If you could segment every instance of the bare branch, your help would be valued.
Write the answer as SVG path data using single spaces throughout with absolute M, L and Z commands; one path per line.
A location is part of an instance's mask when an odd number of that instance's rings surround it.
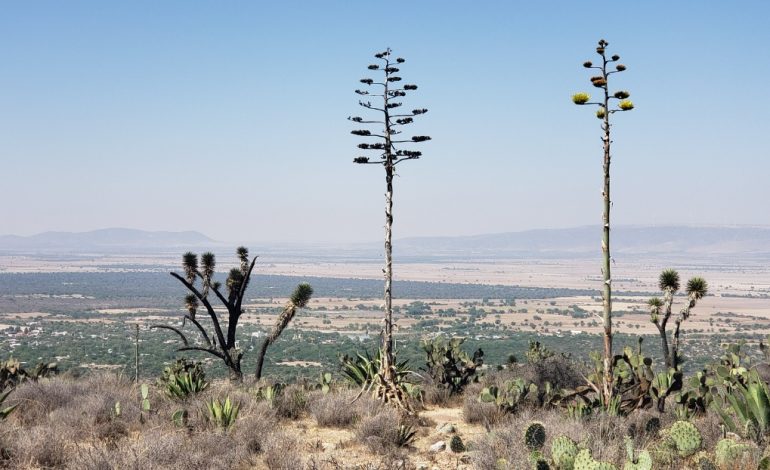
M 216 350 L 212 349 L 190 346 L 179 348 L 178 347 L 177 351 L 199 351 L 206 352 L 215 356 L 227 362 L 228 360 L 223 354 Z
M 153 329 L 166 329 L 175 332 L 180 338 L 185 346 L 186 346 L 190 345 L 185 335 L 178 329 L 177 328 L 166 325 L 151 325 L 150 328 Z
M 224 349 L 226 344 L 224 336 L 216 313 L 206 297 L 203 297 L 201 293 L 191 284 L 188 282 L 181 276 L 174 272 L 169 273 L 184 284 L 186 288 L 192 292 L 199 299 L 206 309 L 213 323 L 215 332 L 218 340 Z

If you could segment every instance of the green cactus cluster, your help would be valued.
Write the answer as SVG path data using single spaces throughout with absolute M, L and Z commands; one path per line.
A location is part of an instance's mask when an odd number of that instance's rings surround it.
M 687 421 L 680 420 L 675 422 L 667 432 L 668 438 L 673 442 L 679 455 L 685 457 L 692 455 L 700 449 L 702 442 L 702 438 L 700 433 L 696 427 L 691 423 Z
M 204 371 L 201 362 L 193 362 L 181 357 L 170 366 L 165 368 L 157 383 L 160 388 L 171 398 L 182 400 L 190 396 L 201 392 L 208 388 L 209 384 L 206 380 Z
M 495 403 L 503 412 L 512 413 L 516 412 L 520 405 L 526 402 L 536 407 L 551 406 L 557 404 L 561 397 L 560 393 L 553 388 L 549 382 L 546 382 L 544 386 L 539 387 L 534 383 L 529 383 L 520 377 L 512 380 L 506 380 L 502 387 L 492 386 L 486 387 L 482 389 L 477 400 L 483 403 Z
M 451 394 L 460 394 L 468 384 L 478 380 L 477 370 L 483 363 L 483 353 L 480 348 L 471 356 L 460 348 L 466 339 L 457 337 L 448 339 L 439 336 L 431 340 L 425 339 L 422 343 L 422 348 L 426 355 L 426 372 L 433 378 L 434 382 L 449 390 Z

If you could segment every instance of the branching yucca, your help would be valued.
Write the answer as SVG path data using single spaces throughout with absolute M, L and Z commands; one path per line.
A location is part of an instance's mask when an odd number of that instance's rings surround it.
M 306 283 L 300 283 L 297 287 L 277 319 L 276 324 L 263 343 L 258 356 L 255 376 L 258 381 L 261 378 L 264 359 L 267 349 L 271 344 L 275 342 L 294 317 L 298 309 L 304 308 L 309 301 L 313 293 L 312 287 Z
M 252 258 L 249 262 L 249 251 L 244 247 L 239 247 L 236 252 L 239 262 L 239 267 L 230 270 L 225 283 L 225 290 L 222 289 L 222 284 L 214 280 L 216 264 L 215 254 L 209 252 L 202 254 L 199 261 L 196 254 L 189 252 L 184 254 L 182 258 L 183 275 L 173 272 L 169 273 L 184 285 L 191 293 L 185 297 L 185 312 L 183 316 L 182 327 L 189 321 L 200 334 L 200 343 L 191 344 L 182 329 L 167 325 L 153 325 L 152 328 L 161 328 L 176 332 L 183 344 L 177 351 L 202 351 L 220 358 L 228 368 L 231 380 L 240 381 L 242 377 L 241 364 L 243 353 L 236 345 L 236 333 L 239 320 L 243 312 L 243 301 L 257 257 Z M 211 304 L 210 297 L 211 291 L 227 311 L 226 332 L 222 326 L 223 319 Z M 212 324 L 213 333 L 209 334 L 196 316 L 201 304 L 205 309 Z M 195 285 L 199 278 L 202 285 L 200 291 Z
M 634 108 L 633 103 L 628 99 L 630 95 L 627 91 L 610 92 L 608 82 L 611 75 L 625 71 L 627 66 L 619 63 L 619 55 L 606 56 L 606 48 L 609 43 L 602 39 L 598 43 L 596 51 L 601 58 L 601 65 L 595 65 L 590 61 L 583 62 L 583 67 L 596 70 L 597 75 L 592 76 L 590 80 L 593 86 L 601 90 L 602 95 L 599 100 L 592 102 L 589 94 L 584 92 L 573 94 L 572 101 L 578 105 L 594 105 L 598 106 L 596 117 L 602 120 L 602 129 L 604 134 L 602 138 L 604 154 L 603 161 L 604 178 L 603 193 L 603 236 L 602 241 L 603 265 L 602 269 L 603 279 L 603 313 L 604 347 L 603 357 L 604 373 L 603 387 L 604 403 L 611 403 L 613 391 L 613 384 L 612 365 L 613 361 L 612 344 L 612 318 L 610 255 L 610 210 L 611 206 L 610 191 L 610 165 L 611 161 L 610 116 L 616 112 L 628 111 Z M 617 100 L 616 107 L 612 106 L 616 103 L 611 100 Z M 614 70 L 609 69 L 614 64 Z
M 417 89 L 417 85 L 411 84 L 398 85 L 401 80 L 399 67 L 406 61 L 401 57 L 393 59 L 391 50 L 387 49 L 375 55 L 378 63 L 369 65 L 368 69 L 382 78 L 364 78 L 359 81 L 368 86 L 366 90 L 356 90 L 357 94 L 363 97 L 359 105 L 378 114 L 379 118 L 348 117 L 352 122 L 370 125 L 376 129 L 353 129 L 352 134 L 367 138 L 368 142 L 359 144 L 358 148 L 365 150 L 374 150 L 379 156 L 375 159 L 365 156 L 356 157 L 353 163 L 381 165 L 385 168 L 386 184 L 385 226 L 384 315 L 381 347 L 383 352 L 380 374 L 384 385 L 394 391 L 396 382 L 395 360 L 393 346 L 392 293 L 392 235 L 393 213 L 393 181 L 396 165 L 405 161 L 421 158 L 421 152 L 403 148 L 402 144 L 418 143 L 430 140 L 430 136 L 418 135 L 407 137 L 399 137 L 402 133 L 402 128 L 413 123 L 415 117 L 426 113 L 428 109 L 420 108 L 407 112 L 397 111 L 403 104 L 401 100 L 409 92 Z M 386 401 L 392 398 L 402 401 L 391 393 L 383 393 L 383 397 Z M 368 98 L 374 98 L 379 104 L 370 102 Z
M 707 282 L 702 277 L 694 277 L 689 280 L 686 287 L 688 298 L 688 303 L 681 311 L 675 322 L 674 339 L 669 347 L 666 326 L 672 314 L 672 308 L 674 297 L 680 288 L 680 281 L 678 272 L 672 269 L 665 269 L 659 277 L 659 287 L 664 294 L 663 299 L 656 297 L 651 298 L 648 302 L 650 309 L 652 323 L 656 325 L 660 335 L 664 359 L 667 367 L 676 369 L 680 362 L 679 347 L 680 324 L 689 317 L 691 310 L 703 296 L 707 295 L 708 287 Z

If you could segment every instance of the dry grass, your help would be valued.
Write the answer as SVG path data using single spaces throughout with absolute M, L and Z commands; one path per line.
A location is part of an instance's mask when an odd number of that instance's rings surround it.
M 469 448 L 472 468 L 499 470 L 501 458 L 510 469 L 530 468 L 529 453 L 523 442 L 522 431 L 532 419 L 543 422 L 547 430 L 546 455 L 553 439 L 564 434 L 590 450 L 595 459 L 609 461 L 621 468 L 625 460 L 624 435 L 633 437 L 637 449 L 652 448 L 660 442 L 660 436 L 647 425 L 651 418 L 659 419 L 663 429 L 676 420 L 672 409 L 661 415 L 653 410 L 639 411 L 625 418 L 598 414 L 579 420 L 566 418 L 564 410 L 523 408 L 515 414 L 503 415 L 494 405 L 477 402 L 480 387 L 510 379 L 512 371 L 487 375 L 482 382 L 468 387 L 461 415 L 466 422 L 485 424 L 490 431 L 485 433 L 480 426 L 461 423 L 459 409 L 436 407 L 424 410 L 422 418 L 407 417 L 365 395 L 353 402 L 358 390 L 336 389 L 325 395 L 318 391 L 307 392 L 301 385 L 290 385 L 273 405 L 255 399 L 246 386 L 218 382 L 205 392 L 182 401 L 173 401 L 151 386 L 151 412 L 140 412 L 138 386 L 113 375 L 93 375 L 76 380 L 56 378 L 22 384 L 9 396 L 10 404 L 18 403 L 20 407 L 3 422 L 0 432 L 0 468 L 128 469 L 269 468 L 279 469 L 412 468 L 424 463 L 444 469 L 461 456 L 428 453 L 428 446 L 439 440 L 448 441 L 449 436 L 436 433 L 437 426 L 452 422 Z M 232 430 L 225 432 L 208 422 L 205 401 L 227 396 L 241 404 L 241 413 Z M 711 414 L 692 420 L 703 434 L 704 448 L 712 451 L 722 432 L 718 416 Z M 412 446 L 399 447 L 398 430 L 400 425 L 411 425 L 418 434 Z M 189 414 L 188 425 L 180 427 L 171 421 L 172 412 L 183 407 Z M 662 468 L 683 468 L 687 463 L 676 459 Z M 121 402 L 121 414 L 115 412 L 115 402 Z

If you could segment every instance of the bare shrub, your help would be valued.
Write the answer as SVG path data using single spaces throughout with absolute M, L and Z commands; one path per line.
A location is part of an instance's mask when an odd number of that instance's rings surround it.
M 299 418 L 307 411 L 308 405 L 308 393 L 305 388 L 299 385 L 294 384 L 288 386 L 278 395 L 274 401 L 274 407 L 278 416 L 294 420 Z
M 273 432 L 266 439 L 264 451 L 264 462 L 267 467 L 272 470 L 294 470 L 302 468 L 302 461 L 297 450 L 297 444 L 295 439 L 281 432 Z
M 555 354 L 555 355 L 534 363 L 519 366 L 520 372 L 523 378 L 529 382 L 533 382 L 540 387 L 544 387 L 546 382 L 550 383 L 555 389 L 573 389 L 578 386 L 585 384 L 584 376 L 586 372 L 584 366 L 561 354 Z
M 309 407 L 310 413 L 314 418 L 319 426 L 344 428 L 348 427 L 358 420 L 361 415 L 365 412 L 357 403 L 353 403 L 357 394 L 350 390 L 341 390 L 338 392 L 332 392 L 325 394 L 313 394 Z
M 241 417 L 234 428 L 233 439 L 244 447 L 244 451 L 250 455 L 254 455 L 261 454 L 265 449 L 265 444 L 267 437 L 274 428 L 278 425 L 275 411 L 265 402 L 259 402 L 256 406 L 251 409 L 246 416 Z
M 506 417 L 504 412 L 500 410 L 496 404 L 492 403 L 481 403 L 478 398 L 482 387 L 480 384 L 474 384 L 467 387 L 464 397 L 463 406 L 463 418 L 466 423 L 471 424 L 481 424 L 488 428 L 495 426 L 503 421 Z
M 434 379 L 426 373 L 420 385 L 423 391 L 423 403 L 429 405 L 445 407 L 449 405 L 455 397 L 452 396 L 451 389 L 442 386 L 436 383 Z
M 565 435 L 590 450 L 594 458 L 622 465 L 625 459 L 624 435 L 627 424 L 623 418 L 600 415 L 583 420 L 568 419 L 563 410 L 558 409 L 548 410 L 536 410 L 526 409 L 521 412 L 510 416 L 509 422 L 474 442 L 473 446 L 478 452 L 473 453 L 474 465 L 480 469 L 500 469 L 497 463 L 501 458 L 506 461 L 509 469 L 529 468 L 531 464 L 529 460 L 530 452 L 524 444 L 523 431 L 530 421 L 537 420 L 544 424 L 547 433 L 546 450 L 550 447 L 551 440 L 559 436 Z
M 67 460 L 66 444 L 70 441 L 71 436 L 59 433 L 60 429 L 53 429 L 43 426 L 36 426 L 30 428 L 26 428 L 21 432 L 15 434 L 14 438 L 12 460 L 17 465 L 21 467 L 32 466 L 47 468 L 62 468 Z
M 375 413 L 369 414 L 361 418 L 355 429 L 356 438 L 373 452 L 377 454 L 384 455 L 392 454 L 399 446 L 399 427 L 403 424 L 408 424 L 396 410 L 388 406 L 383 406 Z

